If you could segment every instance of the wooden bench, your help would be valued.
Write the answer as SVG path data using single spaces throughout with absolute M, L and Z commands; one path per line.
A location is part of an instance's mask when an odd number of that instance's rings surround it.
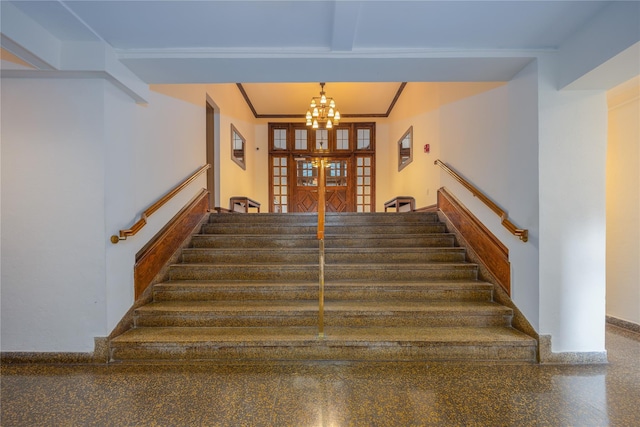
M 398 196 L 384 203 L 385 212 L 387 212 L 389 208 L 393 208 L 397 212 L 410 212 L 415 210 L 415 198 L 408 196 Z
M 250 208 L 256 208 L 258 214 L 260 211 L 260 203 L 251 199 L 247 197 L 242 196 L 230 197 L 230 210 L 234 212 L 248 213 Z

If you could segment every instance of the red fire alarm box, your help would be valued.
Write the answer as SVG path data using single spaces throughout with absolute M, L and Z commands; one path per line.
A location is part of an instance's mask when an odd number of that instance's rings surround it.
M 424 153 L 429 153 L 430 151 L 430 144 L 425 144 L 424 147 Z

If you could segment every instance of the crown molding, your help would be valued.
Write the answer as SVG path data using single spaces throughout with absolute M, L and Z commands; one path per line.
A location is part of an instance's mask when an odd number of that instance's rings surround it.
M 249 96 L 241 83 L 236 83 L 237 86 L 247 104 L 255 118 L 260 119 L 297 119 L 304 118 L 305 114 L 260 114 L 255 108 Z M 341 114 L 342 118 L 387 118 L 391 113 L 399 98 L 407 84 L 407 82 L 402 82 L 399 86 L 394 97 L 387 108 L 386 112 L 380 113 L 369 113 L 347 114 Z

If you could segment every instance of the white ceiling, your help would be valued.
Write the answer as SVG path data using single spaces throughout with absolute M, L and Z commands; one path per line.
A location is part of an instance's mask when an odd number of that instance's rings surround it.
M 208 83 L 227 82 L 242 83 L 257 113 L 267 115 L 299 113 L 299 105 L 305 105 L 319 90 L 318 81 L 328 81 L 326 91 L 340 103 L 342 112 L 350 114 L 377 114 L 386 112 L 402 81 L 507 81 L 530 61 L 534 51 L 556 49 L 607 5 L 608 1 L 482 1 L 190 1 L 28 1 L 11 2 L 61 41 L 104 41 L 113 47 L 121 61 L 146 83 Z
M 102 39 L 117 49 L 270 48 L 288 49 L 292 48 L 319 49 L 336 47 L 346 50 L 392 48 L 501 49 L 537 49 L 556 48 L 608 2 L 606 1 L 472 1 L 188 1 L 19 1 L 13 3 L 62 40 L 87 40 Z

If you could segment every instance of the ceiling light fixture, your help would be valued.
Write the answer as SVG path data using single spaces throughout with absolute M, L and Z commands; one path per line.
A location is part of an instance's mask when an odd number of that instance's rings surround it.
M 332 97 L 327 99 L 324 89 L 325 82 L 321 82 L 320 85 L 321 86 L 320 97 L 313 97 L 310 103 L 310 108 L 306 114 L 306 125 L 310 126 L 314 129 L 324 128 L 325 129 L 330 129 L 335 125 L 337 125 L 340 119 L 340 114 Z

